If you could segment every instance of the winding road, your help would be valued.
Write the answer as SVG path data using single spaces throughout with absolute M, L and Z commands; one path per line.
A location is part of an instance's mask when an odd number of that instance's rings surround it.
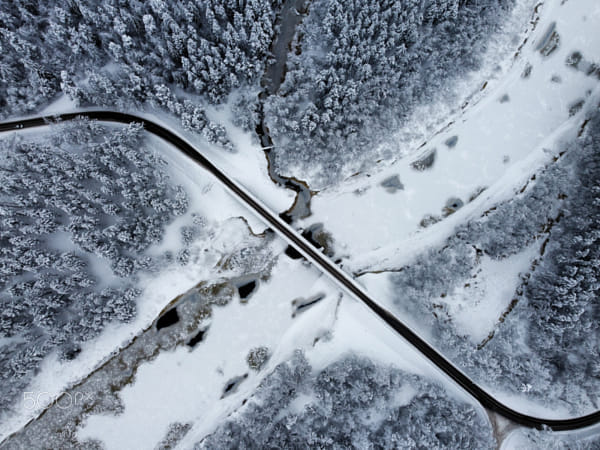
M 579 417 L 566 419 L 545 419 L 521 413 L 505 405 L 484 390 L 389 311 L 381 306 L 353 279 L 327 257 L 314 247 L 297 232 L 264 205 L 244 188 L 231 179 L 184 139 L 163 126 L 145 118 L 130 114 L 110 111 L 96 110 L 46 116 L 0 123 L 0 132 L 18 131 L 23 129 L 46 126 L 57 121 L 73 120 L 80 117 L 107 122 L 114 122 L 124 124 L 141 123 L 145 130 L 159 137 L 175 147 L 196 163 L 201 165 L 220 181 L 232 194 L 291 245 L 329 277 L 343 290 L 360 301 L 390 327 L 398 333 L 441 370 L 465 390 L 487 409 L 521 425 L 539 429 L 547 427 L 553 430 L 573 430 L 589 426 L 600 422 L 600 411 Z

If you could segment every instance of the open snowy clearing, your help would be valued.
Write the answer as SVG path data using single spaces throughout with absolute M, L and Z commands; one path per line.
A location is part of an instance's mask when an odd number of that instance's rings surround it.
M 503 315 L 509 308 L 516 289 L 521 282 L 521 278 L 530 268 L 531 263 L 539 254 L 540 243 L 536 243 L 524 251 L 503 260 L 497 261 L 485 255 L 472 272 L 468 283 L 459 287 L 438 300 L 440 307 L 445 306 L 444 310 L 460 334 L 466 335 L 475 344 L 481 343 L 499 323 Z M 392 301 L 399 296 L 395 291 L 387 273 L 379 274 L 367 273 L 359 278 L 359 282 L 383 305 L 398 314 L 403 314 Z M 414 329 L 419 329 L 419 335 L 431 341 L 431 335 L 423 324 L 414 321 L 408 314 L 404 314 L 402 318 L 405 322 L 411 324 Z
M 235 180 L 274 211 L 283 211 L 290 207 L 294 200 L 294 192 L 276 185 L 269 177 L 267 167 L 268 162 L 262 149 L 250 133 L 242 130 L 232 124 L 231 109 L 229 104 L 217 106 L 206 106 L 208 113 L 216 122 L 225 127 L 236 151 L 229 152 L 218 146 L 210 143 L 197 134 L 183 129 L 180 121 L 166 113 L 151 107 L 130 112 L 136 115 L 151 120 L 166 127 L 174 133 L 188 141 L 213 163 L 227 174 L 231 179 Z M 77 111 L 94 110 L 98 108 L 79 107 L 64 94 L 54 102 L 42 110 L 39 114 L 48 115 L 55 115 Z M 183 168 L 188 163 L 186 159 L 182 157 Z M 31 131 L 25 130 L 19 133 L 30 133 Z M 159 142 L 159 138 L 151 137 Z

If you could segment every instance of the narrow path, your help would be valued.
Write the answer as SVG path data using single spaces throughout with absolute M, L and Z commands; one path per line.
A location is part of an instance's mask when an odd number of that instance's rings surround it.
M 547 427 L 553 430 L 573 430 L 589 426 L 600 422 L 600 411 L 579 417 L 566 419 L 545 419 L 521 413 L 503 404 L 479 386 L 389 311 L 381 306 L 359 285 L 333 262 L 310 244 L 303 237 L 240 185 L 233 181 L 189 143 L 175 133 L 160 125 L 147 119 L 130 114 L 110 111 L 85 111 L 0 123 L 0 132 L 16 131 L 27 128 L 46 126 L 58 120 L 62 121 L 73 120 L 79 117 L 102 121 L 126 124 L 141 123 L 147 131 L 161 138 L 178 149 L 196 163 L 201 165 L 220 181 L 237 199 L 251 210 L 308 260 L 314 264 L 340 288 L 365 305 L 383 321 L 405 339 L 442 371 L 470 394 L 486 408 L 506 418 L 524 426 L 541 429 Z

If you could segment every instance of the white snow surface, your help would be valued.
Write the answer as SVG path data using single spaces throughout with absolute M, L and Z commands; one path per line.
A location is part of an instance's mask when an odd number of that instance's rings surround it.
M 516 254 L 501 260 L 495 260 L 486 255 L 482 256 L 480 261 L 464 284 L 447 293 L 445 297 L 436 298 L 436 303 L 445 307 L 444 311 L 456 328 L 456 332 L 462 336 L 468 336 L 474 344 L 480 343 L 494 329 L 502 315 L 507 309 L 521 280 L 521 276 L 528 271 L 534 259 L 539 256 L 539 249 L 541 242 L 536 242 L 526 249 Z M 401 298 L 402 293 L 396 292 L 391 282 L 389 273 L 376 274 L 368 273 L 357 279 L 380 304 L 396 314 L 402 316 L 402 320 L 416 330 L 421 337 L 432 343 L 431 333 L 425 328 L 423 324 L 402 313 L 402 308 L 394 303 L 395 299 Z
M 457 401 L 471 403 L 478 413 L 487 419 L 485 410 L 430 362 L 360 303 L 343 296 L 338 306 L 336 300 L 327 299 L 328 304 L 319 303 L 322 309 L 306 312 L 305 322 L 294 325 L 281 342 L 279 349 L 270 360 L 267 372 L 272 370 L 279 363 L 286 360 L 295 348 L 304 348 L 306 356 L 314 372 L 322 370 L 330 364 L 349 354 L 354 354 L 368 358 L 379 364 L 390 365 L 409 373 L 416 374 L 442 386 L 450 397 Z M 226 415 L 215 416 L 207 423 L 196 425 L 176 447 L 182 449 L 189 448 L 212 431 Z M 397 393 L 395 400 L 397 406 L 410 402 L 417 392 L 408 385 Z M 299 409 L 312 398 L 300 395 L 289 407 Z M 315 324 L 323 324 L 320 331 L 321 339 L 315 344 L 313 339 Z M 258 379 L 253 388 L 254 390 L 259 383 Z
M 521 280 L 521 275 L 528 271 L 533 260 L 538 257 L 541 241 L 537 241 L 521 252 L 502 260 L 494 260 L 486 256 L 482 256 L 480 262 L 474 269 L 468 281 L 469 286 L 460 286 L 443 298 L 436 299 L 437 303 L 446 307 L 443 313 L 447 315 L 458 336 L 465 336 L 475 345 L 481 343 L 499 324 L 499 320 L 514 298 L 515 291 Z M 379 304 L 391 311 L 417 334 L 435 348 L 433 335 L 429 326 L 414 318 L 399 305 L 393 302 L 402 294 L 395 291 L 390 279 L 391 273 L 369 273 L 358 278 L 359 282 Z M 572 416 L 566 407 L 548 407 L 528 397 L 526 393 L 518 395 L 503 391 L 493 386 L 481 384 L 481 387 L 506 405 L 520 412 L 547 419 L 558 419 Z M 527 345 L 522 341 L 520 345 Z
M 243 131 L 232 124 L 230 107 L 226 104 L 218 106 L 203 105 L 207 108 L 207 115 L 214 119 L 227 130 L 228 136 L 236 148 L 236 152 L 229 152 L 218 146 L 209 143 L 197 134 L 183 130 L 178 120 L 168 114 L 155 109 L 149 109 L 143 112 L 138 111 L 134 113 L 162 125 L 189 142 L 210 161 L 230 178 L 242 186 L 255 197 L 259 199 L 273 211 L 279 212 L 288 209 L 293 202 L 295 193 L 289 190 L 278 186 L 268 176 L 268 166 L 266 157 L 259 144 L 253 140 L 251 133 Z
M 249 396 L 275 362 L 287 359 L 295 348 L 307 348 L 332 325 L 339 296 L 317 271 L 299 261 L 281 257 L 273 271 L 272 279 L 262 283 L 246 304 L 233 299 L 227 306 L 214 308 L 210 326 L 203 341 L 193 349 L 179 348 L 171 352 L 163 352 L 154 360 L 141 366 L 133 383 L 122 390 L 121 395 L 125 408 L 123 413 L 118 415 L 97 415 L 89 418 L 79 433 L 79 439 L 92 438 L 101 440 L 108 449 L 133 448 L 153 448 L 166 434 L 170 423 L 177 422 L 195 424 L 189 434 L 201 436 L 210 431 Z M 267 368 L 258 373 L 248 369 L 246 358 L 250 350 L 259 346 L 267 346 L 273 353 Z M 321 292 L 326 293 L 326 298 L 311 308 L 293 318 L 292 302 L 296 297 L 313 295 Z M 236 392 L 221 399 L 225 385 L 231 378 L 248 373 L 248 378 L 243 381 Z
M 527 249 L 503 260 L 496 260 L 484 255 L 480 264 L 474 271 L 468 283 L 457 288 L 447 296 L 439 299 L 439 303 L 446 305 L 451 319 L 460 333 L 468 336 L 475 345 L 483 341 L 498 323 L 501 316 L 507 309 L 521 280 L 520 275 L 526 273 L 530 268 L 532 262 L 539 254 L 539 244 L 534 244 Z
M 192 427 L 176 448 L 189 448 L 216 429 L 219 424 L 242 405 L 269 372 L 278 364 L 288 359 L 296 348 L 303 349 L 314 371 L 320 371 L 328 365 L 350 353 L 363 356 L 385 365 L 392 365 L 404 371 L 422 376 L 444 387 L 451 398 L 472 404 L 487 421 L 486 411 L 423 356 L 357 301 L 340 296 L 327 280 L 302 263 L 283 258 L 274 269 L 272 279 L 267 283 L 263 283 L 247 304 L 233 302 L 222 308 L 215 309 L 210 328 L 203 342 L 191 351 L 183 348 L 161 354 L 155 360 L 140 367 L 133 383 L 120 392 L 126 409 L 119 415 L 96 415 L 89 418 L 78 432 L 78 439 L 92 438 L 100 440 L 106 448 L 151 448 L 162 440 L 172 422 L 193 423 Z M 245 358 L 250 348 L 265 345 L 274 351 L 267 365 L 258 374 L 248 369 Z M 293 319 L 291 315 L 291 299 L 325 291 L 326 298 Z M 250 374 L 235 393 L 221 399 L 222 389 L 230 378 Z M 417 393 L 409 386 L 397 393 L 397 405 L 406 404 Z M 301 396 L 290 407 L 301 408 L 310 398 Z
M 343 297 L 336 312 L 335 322 L 326 339 L 322 339 L 314 346 L 305 350 L 305 354 L 314 372 L 321 371 L 330 364 L 344 357 L 350 353 L 370 359 L 376 363 L 393 366 L 403 371 L 421 376 L 443 387 L 448 395 L 457 401 L 471 403 L 478 413 L 487 419 L 485 410 L 420 353 L 411 345 L 401 338 L 363 305 L 357 301 Z M 410 402 L 416 392 L 411 386 L 407 385 L 396 394 L 395 402 L 397 406 Z M 198 441 L 203 435 L 189 435 L 183 440 L 178 448 L 188 448 L 190 444 Z M 310 398 L 301 397 L 291 407 L 301 407 L 303 402 L 310 401 Z

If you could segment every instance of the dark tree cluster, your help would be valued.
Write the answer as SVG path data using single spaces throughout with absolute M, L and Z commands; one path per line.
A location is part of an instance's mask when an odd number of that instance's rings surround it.
M 588 122 L 584 136 L 569 144 L 563 157 L 537 174 L 523 193 L 497 206 L 482 217 L 459 227 L 442 247 L 429 250 L 392 277 L 392 281 L 398 292 L 397 306 L 432 327 L 437 343 L 472 375 L 483 382 L 515 392 L 525 390 L 539 401 L 558 402 L 569 405 L 575 413 L 597 408 L 600 379 L 600 309 L 598 303 L 600 292 L 600 187 L 600 112 Z M 457 330 L 449 319 L 440 300 L 456 288 L 468 282 L 482 254 L 501 260 L 517 253 L 538 240 L 545 241 L 537 263 L 523 279 L 523 283 L 512 296 L 519 302 L 498 326 L 491 340 L 479 348 Z
M 596 402 L 594 409 L 598 407 L 598 390 L 600 384 L 600 165 L 600 113 L 588 125 L 588 132 L 571 151 L 578 153 L 573 168 L 574 172 L 560 220 L 554 226 L 540 266 L 534 271 L 525 291 L 531 318 L 529 344 L 542 354 L 553 379 L 563 379 L 584 388 Z
M 291 360 L 280 364 L 261 384 L 248 403 L 219 426 L 215 432 L 196 444 L 196 448 L 242 449 L 307 448 L 372 448 L 376 449 L 393 448 L 495 448 L 495 443 L 489 423 L 470 405 L 450 398 L 441 387 L 422 378 L 391 367 L 377 364 L 366 358 L 350 355 L 332 363 L 318 373 L 314 372 L 302 353 L 297 351 Z
M 55 130 L 49 142 L 21 139 L 14 136 L 0 141 L 0 338 L 9 338 L 0 355 L 0 409 L 4 411 L 35 373 L 42 359 L 56 349 L 64 359 L 73 359 L 80 350 L 80 344 L 97 336 L 109 321 L 131 321 L 140 292 L 136 285 L 135 273 L 154 269 L 160 262 L 146 255 L 146 250 L 162 238 L 165 228 L 173 219 L 187 210 L 188 198 L 182 188 L 171 183 L 162 160 L 144 148 L 141 126 L 136 125 L 110 130 L 93 122 L 79 121 Z
M 211 141 L 230 146 L 224 129 L 208 119 L 202 107 L 179 94 L 195 95 L 214 103 L 222 103 L 232 90 L 258 81 L 270 56 L 269 49 L 272 40 L 275 11 L 279 8 L 280 0 L 179 0 L 175 1 L 103 0 L 42 1 L 38 0 L 1 0 L 0 6 L 0 116 L 31 112 L 53 99 L 61 90 L 82 104 L 126 108 L 148 103 L 159 106 L 180 118 L 186 128 L 202 133 Z
M 277 167 L 320 168 L 330 181 L 342 172 L 344 163 L 358 164 L 370 155 L 369 151 L 404 121 L 417 104 L 446 89 L 457 76 L 478 67 L 489 35 L 496 29 L 513 5 L 513 0 L 396 0 L 370 1 L 315 0 L 310 6 L 310 13 L 299 30 L 299 51 L 289 55 L 286 78 L 277 95 L 269 98 L 265 106 L 266 120 L 275 144 L 274 154 Z

